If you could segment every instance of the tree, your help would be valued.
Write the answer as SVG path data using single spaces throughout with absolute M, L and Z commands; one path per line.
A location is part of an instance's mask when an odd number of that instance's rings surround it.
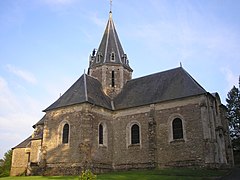
M 7 151 L 4 155 L 3 159 L 0 160 L 1 164 L 0 162 L 0 177 L 7 176 L 11 175 L 10 174 L 11 165 L 12 157 L 12 150 L 8 150 L 10 151 Z
M 240 80 L 239 82 L 239 86 L 238 88 L 234 86 L 233 87 L 229 92 L 228 92 L 226 101 L 227 103 L 227 117 L 229 121 L 230 134 L 232 141 L 234 151 L 235 150 L 240 150 Z

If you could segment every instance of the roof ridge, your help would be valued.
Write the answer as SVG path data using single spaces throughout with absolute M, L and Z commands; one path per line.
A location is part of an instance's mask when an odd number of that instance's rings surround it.
M 32 135 L 30 135 L 30 136 L 14 147 L 11 149 L 22 148 L 26 148 L 29 144 L 30 142 L 31 144 Z
M 183 70 L 188 76 L 189 77 L 191 78 L 193 82 L 203 90 L 206 91 L 193 77 L 183 68 L 181 67 Z
M 84 74 L 84 86 L 85 96 L 85 100 L 88 101 L 88 96 L 87 89 L 86 76 L 85 71 Z
M 110 30 L 110 18 L 108 21 L 109 24 L 107 24 L 107 36 L 105 48 L 104 55 L 104 61 L 103 62 L 105 63 L 107 59 L 107 55 L 106 57 L 107 53 L 108 45 L 109 37 L 110 32 L 109 34 Z
M 158 72 L 143 76 L 132 79 L 127 82 L 138 80 L 143 78 L 147 78 L 155 75 L 164 73 L 175 70 L 183 68 L 182 69 L 184 68 L 181 67 L 175 67 L 177 68 L 173 68 L 171 69 Z
M 121 64 L 123 64 L 122 60 L 121 60 L 121 55 L 120 55 L 119 47 L 117 43 L 117 39 L 116 39 L 116 32 L 115 31 L 116 31 L 115 26 L 113 22 L 113 20 L 112 23 L 110 25 L 112 26 L 112 29 L 113 29 L 113 36 L 114 36 L 115 44 L 117 49 L 117 53 L 118 53 L 119 59 Z M 112 19 L 111 19 L 112 20 Z

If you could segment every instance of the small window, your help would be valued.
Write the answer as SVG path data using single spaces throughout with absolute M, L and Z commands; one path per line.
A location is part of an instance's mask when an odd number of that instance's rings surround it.
M 115 61 L 115 53 L 113 51 L 110 56 L 110 60 L 113 61 Z
M 63 128 L 62 137 L 62 142 L 63 144 L 67 144 L 69 141 L 69 125 L 67 124 L 65 124 Z
M 106 123 L 103 122 L 99 124 L 98 127 L 98 142 L 99 146 L 106 147 L 107 147 L 107 127 Z
M 101 61 L 102 57 L 102 53 L 100 52 L 98 52 L 97 57 L 97 61 L 95 62 L 99 63 Z
M 177 118 L 173 120 L 172 125 L 173 135 L 173 139 L 183 139 L 183 131 L 182 120 L 179 118 Z
M 131 144 L 139 144 L 140 142 L 140 141 L 139 126 L 136 124 L 134 124 L 131 128 Z
M 112 71 L 112 82 L 111 86 L 114 87 L 115 85 L 115 73 L 116 72 Z
M 122 56 L 124 64 L 127 64 L 127 55 L 126 54 L 122 54 L 124 55 Z
M 103 144 L 103 127 L 101 123 L 99 126 L 99 144 Z

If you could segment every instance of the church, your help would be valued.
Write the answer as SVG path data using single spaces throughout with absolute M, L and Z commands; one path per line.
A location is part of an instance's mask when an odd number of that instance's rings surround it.
M 24 174 L 31 175 L 78 175 L 84 169 L 90 169 L 94 172 L 98 173 L 112 171 L 139 169 L 149 169 L 173 167 L 202 167 L 211 168 L 232 167 L 234 163 L 233 158 L 231 142 L 229 137 L 228 122 L 226 118 L 226 108 L 221 102 L 218 93 L 211 93 L 205 90 L 184 68 L 180 67 L 138 78 L 132 79 L 133 70 L 122 46 L 114 24 L 111 10 L 108 21 L 98 49 L 94 49 L 89 58 L 89 65 L 88 72 L 83 74 L 63 95 L 44 110 L 45 114 L 43 118 L 33 125 L 34 130 L 32 135 L 13 148 L 13 153 L 11 171 L 12 176 Z

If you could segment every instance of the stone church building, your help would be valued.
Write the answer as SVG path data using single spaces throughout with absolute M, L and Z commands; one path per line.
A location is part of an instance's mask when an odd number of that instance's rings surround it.
M 228 123 L 225 115 L 226 111 L 225 106 L 221 104 L 220 98 L 217 93 L 209 93 L 185 70 L 180 67 L 138 78 L 132 80 L 132 72 L 127 55 L 124 51 L 115 28 L 111 11 L 106 28 L 98 49 L 93 51 L 89 59 L 89 68 L 87 74 L 83 74 L 61 97 L 44 110 L 45 116 L 33 126 L 34 130 L 33 134 L 14 148 L 13 153 L 11 172 L 12 176 L 23 174 L 67 175 L 78 174 L 85 168 L 89 168 L 96 172 L 114 171 L 136 169 L 149 169 L 161 167 L 231 167 L 233 163 L 233 158 L 231 144 L 229 137 Z

